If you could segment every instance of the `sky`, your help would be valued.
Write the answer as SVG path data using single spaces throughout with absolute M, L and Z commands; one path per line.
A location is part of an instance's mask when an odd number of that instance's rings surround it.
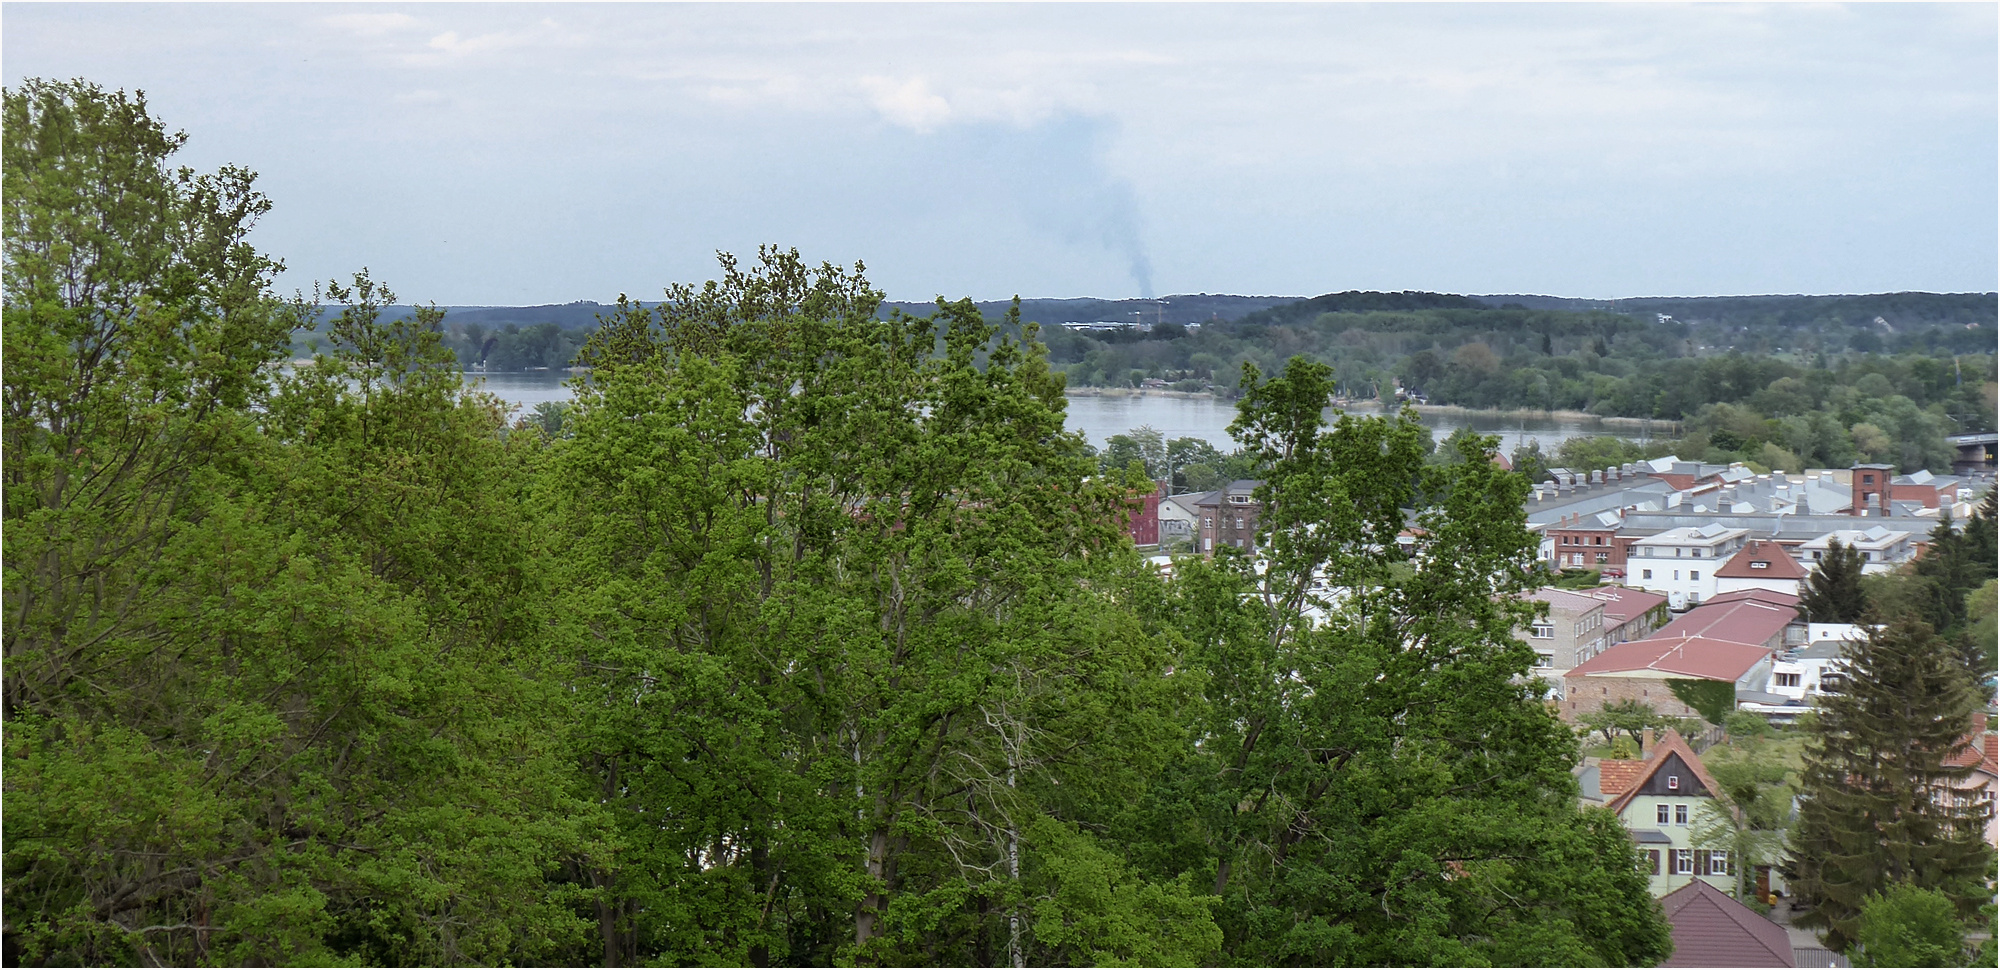
M 862 263 L 889 299 L 1150 296 L 1193 292 L 1304 296 L 1353 289 L 1593 297 L 2000 289 L 2000 34 L 1994 4 L 1772 5 L 720 4 L 8 4 L 0 5 L 0 71 L 10 89 L 28 77 L 87 78 L 109 89 L 143 89 L 156 116 L 190 136 L 177 161 L 204 170 L 229 162 L 251 167 L 274 204 L 252 241 L 285 262 L 284 293 L 367 268 L 406 301 L 507 306 L 658 296 L 663 286 L 718 276 L 715 253 L 794 246 L 811 262 Z

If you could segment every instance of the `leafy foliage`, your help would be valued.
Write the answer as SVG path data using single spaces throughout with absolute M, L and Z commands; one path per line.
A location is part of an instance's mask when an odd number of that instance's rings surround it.
M 1856 949 L 1858 967 L 1951 967 L 1977 965 L 1968 963 L 1963 928 L 1950 898 L 1934 890 L 1923 889 L 1901 882 L 1868 899 L 1862 908 Z
M 238 168 L 203 176 L 165 166 L 178 145 L 133 96 L 32 81 L 6 95 L 5 718 L 7 959 L 28 964 L 1273 964 L 1277 963 L 1652 964 L 1671 946 L 1628 839 L 1611 815 L 1576 808 L 1573 737 L 1536 697 L 1518 627 L 1534 542 L 1521 521 L 1524 480 L 1491 464 L 1492 439 L 1460 435 L 1438 459 L 1414 415 L 1323 423 L 1334 374 L 1302 359 L 1270 382 L 1248 375 L 1233 456 L 1152 434 L 1132 437 L 1138 469 L 1109 468 L 1063 423 L 1063 382 L 1033 326 L 941 300 L 926 316 L 888 311 L 863 274 L 775 249 L 651 305 L 620 300 L 578 352 L 577 401 L 518 418 L 464 385 L 442 310 L 408 308 L 366 272 L 289 303 L 268 292 L 277 264 L 244 241 L 268 204 Z M 1118 524 L 1149 474 L 1264 476 L 1261 556 L 1184 561 L 1167 577 L 1137 557 Z M 312 359 L 284 366 L 300 329 L 322 342 Z
M 1676 698 L 1699 714 L 1709 723 L 1716 726 L 1722 726 L 1731 711 L 1735 710 L 1736 699 L 1734 683 L 1723 681 L 1672 678 L 1667 680 L 1667 686 Z

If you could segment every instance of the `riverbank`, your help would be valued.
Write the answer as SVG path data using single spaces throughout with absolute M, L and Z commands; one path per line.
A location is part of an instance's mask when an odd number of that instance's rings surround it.
M 1617 416 L 1602 416 L 1583 411 L 1562 409 L 1556 410 L 1521 409 L 1474 409 L 1448 405 L 1419 404 L 1414 406 L 1420 414 L 1473 417 L 1508 420 L 1599 422 L 1603 424 L 1640 429 L 1658 429 L 1663 437 L 1678 437 L 1679 422 L 1657 419 Z
M 1102 387 L 1065 387 L 1064 394 L 1069 397 L 1106 398 L 1137 398 L 1152 397 L 1189 400 L 1210 400 L 1227 402 L 1231 399 L 1210 391 L 1181 391 L 1168 389 L 1112 388 Z
M 1679 422 L 1656 419 L 1616 416 L 1602 416 L 1580 410 L 1498 409 L 1476 409 L 1451 405 L 1411 404 L 1419 414 L 1434 417 L 1476 420 L 1482 423 L 1531 422 L 1545 423 L 1558 422 L 1584 425 L 1591 424 L 1643 432 L 1649 435 L 1670 438 L 1679 436 Z M 1186 391 L 1121 387 L 1065 387 L 1064 395 L 1076 398 L 1206 400 L 1228 405 L 1234 397 L 1210 391 Z M 1335 407 L 1360 413 L 1390 413 L 1398 408 L 1371 400 L 1335 402 Z

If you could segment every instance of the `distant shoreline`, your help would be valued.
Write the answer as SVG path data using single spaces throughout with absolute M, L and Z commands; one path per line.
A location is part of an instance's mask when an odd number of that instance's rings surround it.
M 1452 405 L 1410 404 L 1420 414 L 1444 416 L 1471 416 L 1590 422 L 1623 428 L 1678 430 L 1679 422 L 1665 420 L 1619 416 L 1602 416 L 1579 410 L 1501 409 L 1479 409 Z M 1151 396 L 1185 399 L 1212 399 L 1226 404 L 1229 399 L 1210 391 L 1181 391 L 1166 389 L 1077 387 L 1064 389 L 1065 396 L 1114 398 Z M 1357 413 L 1389 413 L 1397 408 L 1384 406 L 1376 401 L 1352 401 L 1334 406 Z

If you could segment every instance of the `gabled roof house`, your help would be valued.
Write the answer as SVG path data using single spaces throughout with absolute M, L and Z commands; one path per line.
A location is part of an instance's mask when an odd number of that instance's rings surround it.
M 1786 930 L 1704 882 L 1695 881 L 1661 898 L 1662 911 L 1671 926 L 1675 952 L 1661 967 L 1794 967 L 1794 950 Z

